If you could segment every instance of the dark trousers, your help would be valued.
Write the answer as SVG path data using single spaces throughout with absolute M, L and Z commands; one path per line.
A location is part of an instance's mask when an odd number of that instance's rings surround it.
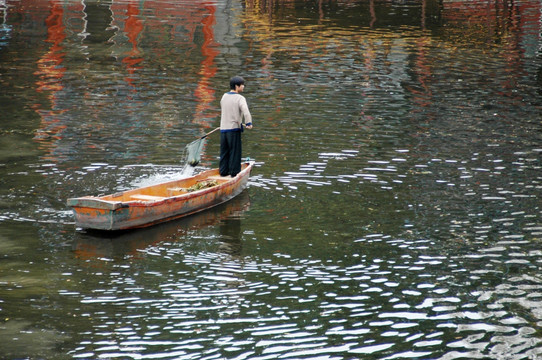
M 241 131 L 232 131 L 228 132 L 221 132 L 220 143 L 220 154 L 219 171 L 221 176 L 231 175 L 233 177 L 237 175 L 241 170 L 241 162 L 242 150 L 241 135 Z

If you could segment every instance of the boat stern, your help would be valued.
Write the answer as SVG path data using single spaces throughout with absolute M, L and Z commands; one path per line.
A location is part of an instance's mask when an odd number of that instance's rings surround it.
M 128 210 L 126 205 L 124 203 L 120 202 L 107 201 L 91 197 L 84 197 L 80 198 L 71 198 L 67 200 L 67 205 L 71 207 L 75 218 L 76 226 L 83 228 L 86 228 L 102 230 L 117 230 L 114 225 L 117 223 L 116 219 L 123 217 L 124 209 Z

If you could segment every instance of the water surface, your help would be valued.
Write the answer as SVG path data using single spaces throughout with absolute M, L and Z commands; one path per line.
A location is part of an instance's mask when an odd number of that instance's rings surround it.
M 0 2 L 0 284 L 0 358 L 118 359 L 522 359 L 542 357 L 541 207 L 542 106 L 541 9 L 539 2 L 331 1 L 288 2 L 218 1 L 8 1 Z M 65 203 L 68 197 L 110 193 L 185 175 L 183 146 L 219 126 L 219 100 L 235 73 L 247 78 L 246 94 L 256 128 L 243 134 L 243 155 L 257 161 L 248 189 L 235 200 L 199 215 L 138 231 L 109 235 L 78 230 Z M 219 139 L 211 134 L 196 172 L 218 165 Z

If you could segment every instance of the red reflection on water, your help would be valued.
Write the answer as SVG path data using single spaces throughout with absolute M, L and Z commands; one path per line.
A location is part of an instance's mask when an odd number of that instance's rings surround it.
M 416 74 L 417 80 L 419 87 L 406 87 L 408 91 L 412 94 L 412 100 L 416 105 L 412 110 L 414 113 L 421 112 L 433 105 L 433 96 L 430 84 L 433 70 L 432 69 L 430 56 L 428 56 L 429 48 L 431 41 L 430 37 L 419 37 L 415 42 L 415 47 L 416 49 L 414 61 L 415 66 L 412 67 L 412 71 Z M 433 114 L 426 114 L 426 121 L 430 121 L 434 118 Z
M 370 0 L 370 16 L 371 14 L 370 28 L 374 28 L 374 25 L 377 19 L 376 18 L 376 14 L 374 4 L 374 0 Z
M 216 9 L 216 5 L 205 5 L 204 8 L 208 11 L 208 15 L 204 17 L 202 21 L 204 41 L 201 49 L 204 59 L 201 64 L 201 68 L 199 74 L 201 77 L 195 91 L 195 95 L 198 100 L 198 104 L 196 106 L 196 120 L 203 123 L 207 127 L 211 126 L 204 121 L 205 118 L 204 113 L 213 107 L 212 104 L 215 99 L 215 90 L 210 84 L 210 80 L 214 77 L 217 71 L 217 68 L 215 64 L 215 59 L 219 52 L 216 48 L 216 43 L 214 40 L 214 31 L 213 27 L 216 23 L 216 19 L 215 15 Z
M 66 36 L 64 31 L 65 27 L 62 20 L 63 16 L 63 10 L 60 4 L 52 2 L 50 15 L 46 18 L 45 23 L 47 27 L 47 38 L 45 41 L 52 44 L 48 51 L 37 61 L 38 66 L 38 70 L 35 74 L 40 76 L 41 80 L 36 82 L 38 86 L 37 91 L 52 90 L 54 96 L 54 91 L 58 91 L 62 89 L 62 84 L 59 80 L 64 76 L 65 69 L 62 64 L 65 54 L 61 45 Z
M 141 52 L 138 47 L 138 39 L 144 27 L 143 23 L 139 17 L 139 8 L 132 3 L 128 3 L 126 13 L 127 18 L 125 22 L 124 30 L 127 34 L 129 41 L 132 45 L 132 49 L 128 52 L 128 56 L 121 61 L 127 66 L 127 70 L 130 75 L 133 75 L 137 70 L 143 67 L 138 65 L 143 61 L 143 57 L 141 56 Z M 130 76 L 125 77 L 125 79 L 131 86 L 135 88 L 133 84 L 134 78 Z
M 51 110 L 41 110 L 37 104 L 35 110 L 40 116 L 41 120 L 40 126 L 36 131 L 34 139 L 41 142 L 42 147 L 46 149 L 48 154 L 44 158 L 52 160 L 57 160 L 53 154 L 54 146 L 51 140 L 58 140 L 62 138 L 61 134 L 65 130 L 66 126 L 60 122 L 58 116 L 67 110 L 55 110 L 57 99 L 56 94 L 63 89 L 62 81 L 66 68 L 62 65 L 65 55 L 62 43 L 66 37 L 63 19 L 64 10 L 59 2 L 55 1 L 50 1 L 50 14 L 45 20 L 45 24 L 47 28 L 47 37 L 45 42 L 52 44 L 47 51 L 37 61 L 38 70 L 34 74 L 38 76 L 36 83 L 38 92 L 47 92 L 47 97 L 51 103 Z
M 149 1 L 143 2 L 130 0 L 120 3 L 113 2 L 107 9 L 111 12 L 110 25 L 103 33 L 95 34 L 94 30 L 102 30 L 102 21 L 105 25 L 108 19 L 98 18 L 96 5 L 91 17 L 86 11 L 85 1 L 74 3 L 64 3 L 59 0 L 52 0 L 36 3 L 29 1 L 29 6 L 40 7 L 37 11 L 28 12 L 30 15 L 43 14 L 42 18 L 33 18 L 32 23 L 39 27 L 45 26 L 47 33 L 44 43 L 48 45 L 37 61 L 36 82 L 36 90 L 45 95 L 49 103 L 35 103 L 34 110 L 40 115 L 41 123 L 34 138 L 46 152 L 45 158 L 55 161 L 59 161 L 59 141 L 68 124 L 65 117 L 59 116 L 73 110 L 74 103 L 84 104 L 89 100 L 95 101 L 94 92 L 85 92 L 79 99 L 69 98 L 69 102 L 62 102 L 68 97 L 58 95 L 77 95 L 77 89 L 65 88 L 65 73 L 68 67 L 70 74 L 83 74 L 82 81 L 89 81 L 93 77 L 85 77 L 92 57 L 90 51 L 98 47 L 90 42 L 72 45 L 74 40 L 86 39 L 96 34 L 94 41 L 114 41 L 116 48 L 122 48 L 123 44 L 115 41 L 121 37 L 115 37 L 114 29 L 118 29 L 125 34 L 124 43 L 129 45 L 129 50 L 123 49 L 120 61 L 126 68 L 124 79 L 134 92 L 138 87 L 135 83 L 144 62 L 152 55 L 152 64 L 167 68 L 171 66 L 172 58 L 181 55 L 197 59 L 202 56 L 198 69 L 190 72 L 190 76 L 198 76 L 197 85 L 194 94 L 196 100 L 195 119 L 206 127 L 210 127 L 208 119 L 215 117 L 218 111 L 213 104 L 215 100 L 215 89 L 212 84 L 212 79 L 217 73 L 215 60 L 219 53 L 214 32 L 216 6 L 209 2 L 190 4 L 181 4 L 165 7 L 162 1 Z M 100 112 L 89 114 L 89 118 L 97 119 L 92 129 L 98 128 Z M 65 59 L 67 52 L 77 59 L 84 58 L 87 62 L 70 62 L 71 58 Z M 148 51 L 142 52 L 140 45 L 144 40 Z M 115 18 L 122 19 L 122 23 L 114 25 Z M 183 63 L 183 57 L 174 63 Z M 66 38 L 70 34 L 76 34 L 73 38 Z M 197 44 L 202 37 L 203 44 Z M 107 40 L 106 33 L 112 37 Z M 29 0 L 20 0 L 24 3 Z

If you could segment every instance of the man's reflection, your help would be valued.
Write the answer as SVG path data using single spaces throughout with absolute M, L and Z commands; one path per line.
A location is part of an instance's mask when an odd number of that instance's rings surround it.
M 219 251 L 226 254 L 237 256 L 241 254 L 242 245 L 241 240 L 241 218 L 237 216 L 233 216 L 235 217 L 230 217 L 221 221 L 219 226 L 220 232 L 220 240 Z

